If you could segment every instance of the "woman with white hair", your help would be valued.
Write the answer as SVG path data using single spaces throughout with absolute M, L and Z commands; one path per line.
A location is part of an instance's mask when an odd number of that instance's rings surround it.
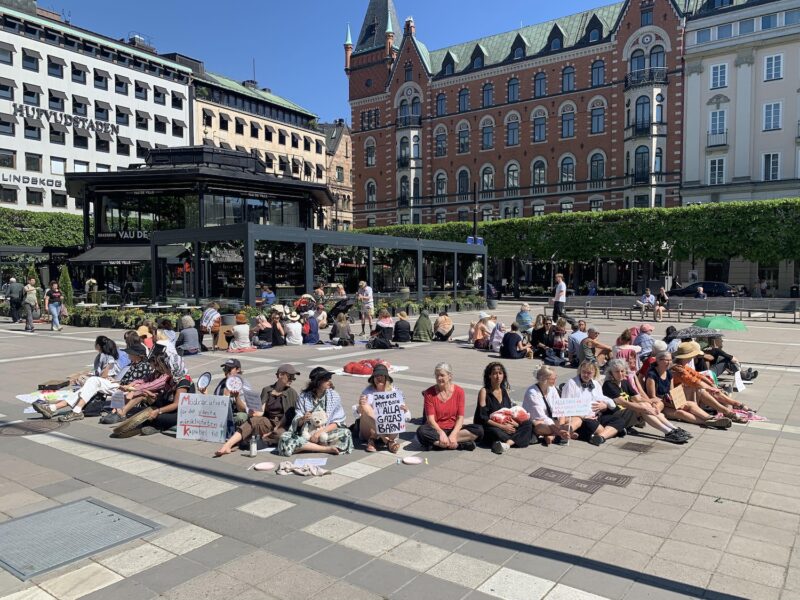
M 604 396 L 599 380 L 599 369 L 596 362 L 586 360 L 578 366 L 578 375 L 567 382 L 562 390 L 562 396 L 568 398 L 578 398 L 591 400 L 591 413 L 582 418 L 583 422 L 577 433 L 580 439 L 588 441 L 594 445 L 599 446 L 620 433 L 625 436 L 626 430 L 624 411 L 620 411 L 613 399 Z
M 181 329 L 175 341 L 175 348 L 179 356 L 192 355 L 200 353 L 201 349 L 199 337 L 199 333 L 195 326 L 195 322 L 190 315 L 184 315 L 180 320 Z
M 577 437 L 576 430 L 582 425 L 581 417 L 564 417 L 554 418 L 552 409 L 553 403 L 559 399 L 559 394 L 555 386 L 556 378 L 555 370 L 543 364 L 535 373 L 536 383 L 527 389 L 523 402 L 523 407 L 531 416 L 534 427 L 534 433 L 543 445 L 549 445 L 553 443 L 560 445 L 566 444 L 569 439 Z
M 453 382 L 453 370 L 449 364 L 443 362 L 436 365 L 434 372 L 436 384 L 427 389 L 423 393 L 426 422 L 417 429 L 417 438 L 424 449 L 428 450 L 434 446 L 440 449 L 453 449 L 472 451 L 476 446 L 475 442 L 483 437 L 483 427 L 475 424 L 464 424 L 465 406 L 465 391 Z

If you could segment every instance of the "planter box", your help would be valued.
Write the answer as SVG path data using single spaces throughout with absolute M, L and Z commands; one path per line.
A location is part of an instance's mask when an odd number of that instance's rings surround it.
M 114 324 L 114 320 L 112 316 L 100 316 L 98 323 L 98 327 L 103 328 L 112 328 Z

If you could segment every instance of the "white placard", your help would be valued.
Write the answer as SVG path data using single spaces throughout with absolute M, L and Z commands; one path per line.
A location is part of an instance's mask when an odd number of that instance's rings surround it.
M 220 396 L 193 394 L 183 394 L 178 405 L 177 439 L 184 439 L 223 443 L 226 439 L 227 422 L 230 409 L 230 399 L 225 396 Z
M 376 392 L 372 393 L 377 433 L 381 435 L 399 434 L 405 431 L 405 414 L 401 407 L 404 403 L 404 398 L 402 393 L 398 390 L 384 392 Z
M 113 409 L 122 409 L 125 404 L 125 395 L 123 391 L 119 390 L 115 390 L 110 397 L 110 407 Z
M 587 394 L 583 397 L 571 398 L 562 398 L 558 397 L 550 401 L 549 400 L 553 418 L 573 416 L 585 416 L 593 414 L 592 405 L 595 400 Z
M 734 386 L 737 392 L 743 392 L 746 388 L 743 380 L 740 371 L 736 371 L 734 375 Z

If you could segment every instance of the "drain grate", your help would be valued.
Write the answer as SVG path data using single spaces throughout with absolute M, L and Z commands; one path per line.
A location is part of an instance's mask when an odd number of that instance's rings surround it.
M 159 525 L 126 512 L 95 499 L 86 499 L 0 523 L 0 565 L 21 580 L 26 580 L 34 576 L 98 553 L 104 550 L 150 533 L 158 529 Z
M 618 487 L 627 487 L 631 482 L 634 477 L 602 471 L 593 475 L 590 479 L 591 481 L 607 485 Z
M 641 453 L 645 453 L 651 451 L 652 445 L 648 444 L 644 444 L 631 442 L 627 442 L 621 446 L 621 449 Z
M 0 425 L 0 435 L 11 436 L 23 436 L 47 433 L 59 429 L 68 424 L 54 420 L 38 419 L 31 419 L 31 420 L 15 422 Z
M 602 488 L 604 484 L 594 481 L 577 479 L 570 476 L 566 481 L 560 484 L 560 486 L 565 488 L 587 493 L 592 494 Z
M 568 480 L 572 476 L 568 473 L 542 467 L 530 474 L 530 477 L 558 483 L 562 483 Z

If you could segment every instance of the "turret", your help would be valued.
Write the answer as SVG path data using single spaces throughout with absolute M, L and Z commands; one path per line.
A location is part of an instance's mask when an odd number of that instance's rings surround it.
M 349 75 L 351 58 L 353 50 L 353 46 L 350 27 L 350 25 L 348 22 L 347 28 L 346 39 L 344 43 L 345 59 L 345 72 Z

